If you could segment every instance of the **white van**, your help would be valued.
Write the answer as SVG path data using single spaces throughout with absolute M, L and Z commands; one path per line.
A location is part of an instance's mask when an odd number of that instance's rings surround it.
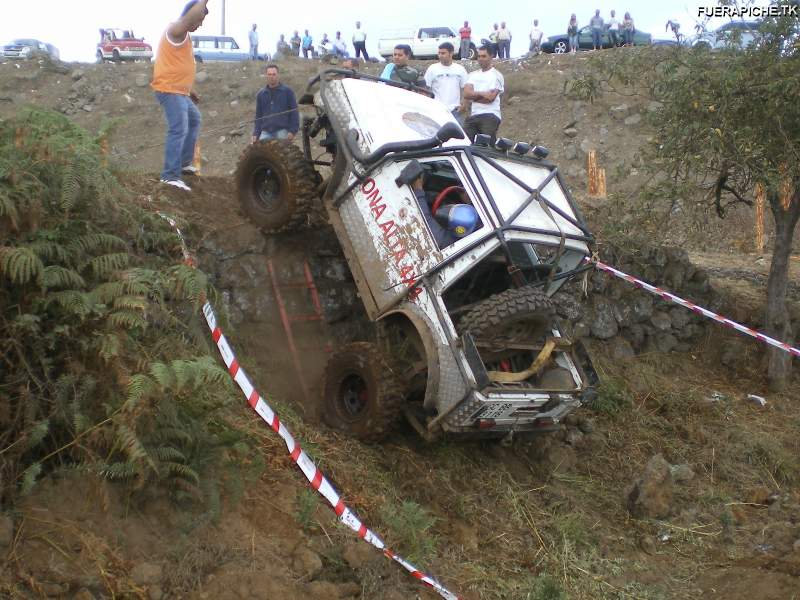
M 459 52 L 460 38 L 454 30 L 448 27 L 424 27 L 417 29 L 401 29 L 384 31 L 378 42 L 379 54 L 389 61 L 393 54 L 394 47 L 400 44 L 406 44 L 411 47 L 413 59 L 437 59 L 439 45 L 445 42 L 450 42 L 454 47 L 455 52 Z M 469 59 L 477 58 L 477 48 L 471 41 Z

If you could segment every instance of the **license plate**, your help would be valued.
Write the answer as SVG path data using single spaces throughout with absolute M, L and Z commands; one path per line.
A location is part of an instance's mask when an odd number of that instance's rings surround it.
M 514 409 L 514 404 L 506 402 L 504 403 L 498 403 L 487 406 L 479 415 L 481 419 L 489 419 L 502 417 Z

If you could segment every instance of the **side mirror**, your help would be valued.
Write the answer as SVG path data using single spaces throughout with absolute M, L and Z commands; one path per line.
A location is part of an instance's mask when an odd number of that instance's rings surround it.
M 459 125 L 451 121 L 442 126 L 437 132 L 436 137 L 442 144 L 451 139 L 464 139 L 465 137 L 464 133 Z

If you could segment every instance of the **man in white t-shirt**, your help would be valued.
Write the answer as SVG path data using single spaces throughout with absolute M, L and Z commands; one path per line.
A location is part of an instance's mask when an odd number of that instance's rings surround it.
M 434 97 L 445 105 L 461 123 L 462 120 L 460 114 L 462 103 L 462 92 L 467 80 L 467 73 L 463 66 L 454 62 L 453 57 L 455 49 L 451 43 L 445 42 L 438 47 L 438 54 L 439 62 L 431 65 L 427 68 L 424 77 L 426 85 L 434 93 Z
M 463 92 L 464 100 L 472 100 L 471 115 L 465 121 L 464 128 L 469 140 L 473 142 L 477 134 L 486 134 L 491 136 L 491 143 L 494 144 L 499 126 L 501 122 L 500 97 L 504 90 L 504 79 L 502 74 L 493 67 L 493 60 L 488 47 L 482 46 L 478 51 L 478 61 L 480 69 L 469 73 Z
M 543 35 L 543 31 L 539 27 L 539 23 L 538 19 L 535 19 L 533 25 L 530 35 L 530 42 L 529 51 L 534 55 L 538 55 L 541 50 L 541 42 Z
M 366 62 L 370 60 L 366 48 L 366 33 L 361 28 L 361 21 L 356 21 L 356 31 L 353 33 L 352 40 L 354 48 L 355 57 L 358 58 L 363 54 L 363 58 Z
M 616 47 L 619 45 L 618 30 L 619 32 L 620 21 L 616 17 L 615 10 L 610 10 L 610 17 L 606 23 L 608 30 L 609 39 L 612 47 Z

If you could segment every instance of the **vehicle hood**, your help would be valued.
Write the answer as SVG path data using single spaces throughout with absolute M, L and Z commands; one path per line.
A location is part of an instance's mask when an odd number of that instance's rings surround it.
M 442 103 L 425 95 L 377 82 L 349 78 L 331 82 L 326 88 L 326 94 L 340 96 L 333 102 L 342 108 L 348 121 L 345 126 L 359 131 L 363 151 L 371 152 L 387 143 L 396 142 L 425 140 L 434 136 L 441 126 L 448 122 L 459 123 Z M 449 140 L 443 146 L 463 146 L 466 142 L 466 137 L 461 140 Z

